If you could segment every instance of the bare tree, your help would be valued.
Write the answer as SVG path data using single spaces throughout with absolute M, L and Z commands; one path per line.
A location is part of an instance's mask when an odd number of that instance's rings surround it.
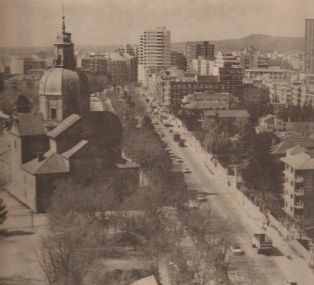
M 196 284 L 203 285 L 208 284 L 209 280 L 214 280 L 228 284 L 227 267 L 226 256 L 230 241 L 230 229 L 226 223 L 221 223 L 221 218 L 214 212 L 210 210 L 208 210 L 201 212 L 197 211 L 189 212 L 181 216 L 183 223 L 187 226 L 188 232 L 186 245 L 183 241 L 179 246 L 174 249 L 172 256 L 173 263 L 176 268 L 177 273 L 176 277 L 178 284 Z
M 64 216 L 63 231 L 56 233 L 49 234 L 43 237 L 41 241 L 40 249 L 37 255 L 39 263 L 46 277 L 46 284 L 51 285 L 79 285 L 84 284 L 84 280 L 88 277 L 91 267 L 99 254 L 99 248 L 97 248 L 97 231 L 95 230 L 95 226 L 83 218 L 79 218 L 73 219 L 73 216 Z

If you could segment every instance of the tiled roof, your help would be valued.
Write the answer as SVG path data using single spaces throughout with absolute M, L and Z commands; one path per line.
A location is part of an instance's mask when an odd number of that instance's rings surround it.
M 216 116 L 218 112 L 218 116 L 221 117 L 235 117 L 248 118 L 249 116 L 249 112 L 248 114 L 247 110 L 206 110 L 204 113 L 205 116 Z
M 288 156 L 280 159 L 280 160 L 289 165 L 295 169 L 302 170 L 310 169 L 314 169 L 314 159 L 309 156 L 308 154 L 304 153 L 300 153 L 292 156 Z
M 76 153 L 86 145 L 88 144 L 88 141 L 87 140 L 83 140 L 81 141 L 73 147 L 67 151 L 62 154 L 66 159 L 70 159 L 69 158 Z
M 259 119 L 264 121 L 272 118 L 273 118 L 277 117 L 271 114 L 268 114 L 264 116 Z
M 8 119 L 11 118 L 0 110 L 0 118 L 4 119 Z
M 285 157 L 281 158 L 281 162 L 282 161 L 295 169 L 300 170 L 307 170 L 314 169 L 314 164 L 313 151 L 308 151 L 303 148 L 299 146 L 294 146 L 296 147 L 291 148 L 286 151 L 287 155 Z
M 154 276 L 152 275 L 147 277 L 146 277 L 136 281 L 130 284 L 131 285 L 156 285 L 158 284 Z
M 219 102 L 207 101 L 203 101 L 201 102 L 192 102 L 185 105 L 184 108 L 189 109 L 207 110 L 208 109 L 216 109 L 218 108 L 223 109 L 228 107 L 228 103 L 226 102 Z
M 52 138 L 55 138 L 62 134 L 64 131 L 77 122 L 81 118 L 79 115 L 75 114 L 72 114 L 66 118 L 55 128 L 47 133 L 48 136 Z
M 272 147 L 272 153 L 275 154 L 280 155 L 284 155 L 288 149 L 298 145 L 302 147 L 307 149 L 314 148 L 314 139 L 310 138 L 298 137 L 294 137 L 296 138 L 292 138 L 286 139 L 281 142 L 277 144 Z
M 31 113 L 19 113 L 14 117 L 12 125 L 9 131 L 14 134 L 20 136 L 28 136 L 43 135 L 46 133 L 45 130 L 42 115 L 38 113 L 37 114 Z
M 68 161 L 60 154 L 50 151 L 49 151 L 44 154 L 44 156 L 42 160 L 40 160 L 36 158 L 22 165 L 22 168 L 28 172 L 35 175 L 40 174 L 47 174 L 68 173 L 70 170 Z
M 287 122 L 286 125 L 286 129 L 289 131 L 293 131 L 297 132 L 301 134 L 304 134 L 309 135 L 314 133 L 314 122 Z

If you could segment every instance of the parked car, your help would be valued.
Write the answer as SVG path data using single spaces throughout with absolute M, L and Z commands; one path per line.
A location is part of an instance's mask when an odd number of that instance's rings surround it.
M 235 245 L 233 247 L 232 245 L 230 249 L 232 253 L 232 254 L 236 256 L 241 256 L 245 254 L 245 252 L 239 247 L 241 246 Z
M 182 163 L 184 161 L 182 159 L 177 157 L 176 160 L 177 162 Z
M 186 167 L 183 171 L 183 173 L 188 173 L 186 174 L 191 173 L 193 172 L 187 168 Z
M 188 209 L 193 210 L 199 209 L 199 203 L 197 201 L 193 200 L 189 200 L 185 203 L 185 207 Z
M 198 193 L 196 199 L 200 202 L 204 202 L 208 201 L 208 198 L 202 193 Z
M 297 282 L 288 280 L 286 281 L 286 285 L 297 285 Z

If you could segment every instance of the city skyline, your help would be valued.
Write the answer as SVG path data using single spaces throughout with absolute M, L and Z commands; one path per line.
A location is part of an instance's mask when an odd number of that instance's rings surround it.
M 132 1 L 120 0 L 107 1 L 95 0 L 66 0 L 50 1 L 32 0 L 28 1 L 14 0 L 0 0 L 0 16 L 3 20 L 0 30 L 1 37 L 0 42 L 0 47 L 26 47 L 49 46 L 56 36 L 56 31 L 61 31 L 61 13 L 62 2 L 64 3 L 67 28 L 73 35 L 73 39 L 78 45 L 87 44 L 95 45 L 122 44 L 128 43 L 139 44 L 139 36 L 143 30 L 159 26 L 166 26 L 171 32 L 173 42 L 180 42 L 198 40 L 218 40 L 244 37 L 250 34 L 265 34 L 273 36 L 304 37 L 304 19 L 313 18 L 314 2 L 309 0 L 286 0 L 283 6 L 281 1 L 271 1 L 243 0 L 235 2 L 230 0 L 176 0 L 168 2 L 161 0 L 157 0 L 152 3 L 146 0 L 136 0 Z

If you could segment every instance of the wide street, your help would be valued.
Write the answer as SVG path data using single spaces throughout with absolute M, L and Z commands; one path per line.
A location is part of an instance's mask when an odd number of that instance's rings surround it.
M 217 212 L 221 217 L 221 222 L 226 224 L 229 227 L 235 243 L 239 244 L 245 252 L 245 256 L 232 257 L 231 264 L 234 269 L 234 283 L 243 284 L 272 284 L 277 285 L 286 284 L 286 280 L 297 281 L 299 285 L 314 285 L 314 275 L 312 270 L 307 266 L 306 262 L 293 252 L 288 249 L 286 242 L 279 238 L 274 241 L 274 246 L 277 248 L 271 256 L 258 255 L 255 249 L 251 247 L 251 237 L 253 233 L 261 232 L 262 218 L 253 212 L 244 211 L 241 205 L 234 198 L 230 190 L 220 184 L 217 178 L 212 175 L 205 166 L 202 160 L 202 155 L 191 146 L 181 147 L 173 139 L 173 133 L 161 123 L 157 115 L 149 114 L 155 124 L 156 133 L 161 134 L 162 139 L 171 150 L 172 153 L 183 160 L 181 164 L 182 170 L 187 167 L 192 173 L 185 173 L 186 182 L 189 188 L 201 192 L 208 192 L 208 202 L 204 202 L 202 208 L 209 207 Z M 290 259 L 285 255 L 289 251 Z M 180 128 L 175 130 L 180 132 Z

